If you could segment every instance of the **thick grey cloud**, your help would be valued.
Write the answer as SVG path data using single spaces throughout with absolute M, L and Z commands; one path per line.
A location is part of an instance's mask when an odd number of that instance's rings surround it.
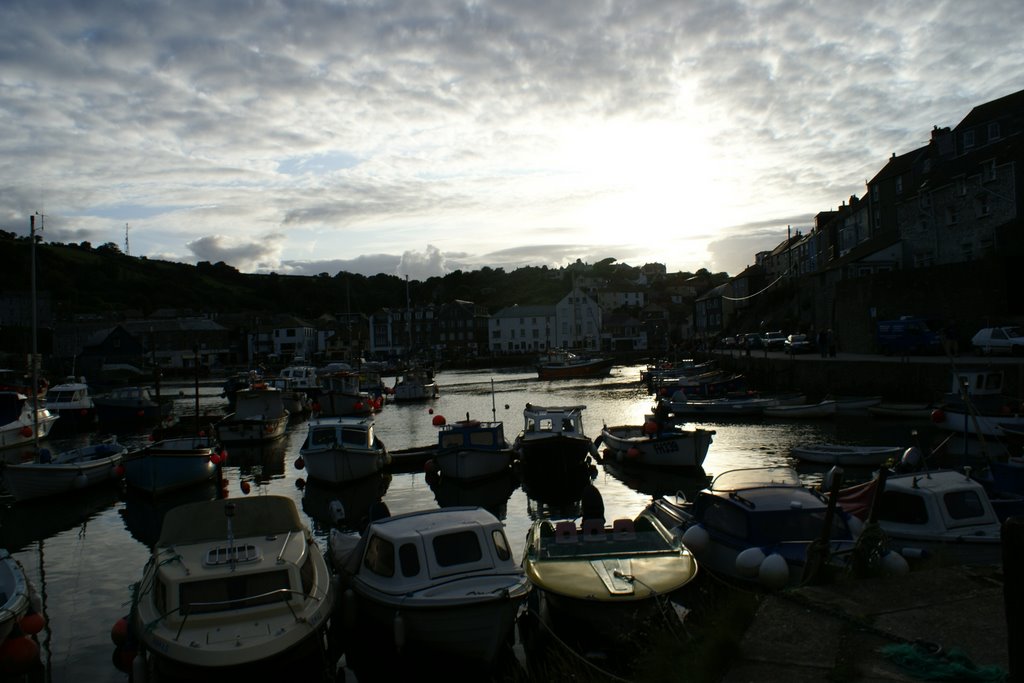
M 398 0 L 383 3 L 337 2 L 156 0 L 144 3 L 7 0 L 0 5 L 0 228 L 25 233 L 30 213 L 47 213 L 47 239 L 122 243 L 128 222 L 133 255 L 227 262 L 244 271 L 325 272 L 342 263 L 356 271 L 441 273 L 444 269 L 595 261 L 610 255 L 629 263 L 667 262 L 671 269 L 737 270 L 754 259 L 750 246 L 781 241 L 789 216 L 810 216 L 858 193 L 890 155 L 923 145 L 933 125 L 953 125 L 973 107 L 1022 88 L 1024 4 L 1015 0 L 866 3 L 738 0 L 700 4 L 655 0 L 621 3 L 508 1 Z

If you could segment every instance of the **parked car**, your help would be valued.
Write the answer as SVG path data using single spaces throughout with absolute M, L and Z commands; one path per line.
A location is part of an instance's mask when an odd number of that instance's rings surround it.
M 816 348 L 814 343 L 806 334 L 789 334 L 784 343 L 785 352 L 791 355 L 814 352 Z
M 774 351 L 784 350 L 787 335 L 780 331 L 766 332 L 762 337 L 763 345 L 769 350 L 776 350 Z
M 717 348 L 722 349 L 735 349 L 737 346 L 737 338 L 733 336 L 727 336 L 723 337 L 718 341 Z
M 972 345 L 980 354 L 1008 353 L 1014 355 L 1024 354 L 1024 329 L 1016 326 L 984 327 L 972 337 Z
M 750 333 L 743 335 L 743 339 L 742 346 L 749 350 L 763 350 L 765 347 L 761 335 L 754 333 Z

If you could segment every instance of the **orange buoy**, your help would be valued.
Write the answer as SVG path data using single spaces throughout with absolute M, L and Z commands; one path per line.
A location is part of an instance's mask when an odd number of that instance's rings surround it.
M 111 638 L 113 643 L 118 647 L 122 646 L 126 641 L 128 634 L 128 620 L 126 617 L 122 617 L 115 622 L 111 629 Z
M 931 418 L 932 422 L 937 424 L 945 421 L 945 413 L 941 408 L 937 408 L 931 412 Z
M 636 447 L 632 447 L 627 450 L 626 454 L 628 458 L 634 459 L 638 458 L 641 454 L 640 450 Z
M 432 422 L 433 426 L 442 426 L 446 424 L 446 420 L 443 415 L 438 414 L 432 418 Z
M 240 487 L 243 494 L 248 495 L 251 490 L 251 486 L 248 481 L 242 480 Z
M 13 676 L 26 673 L 37 660 L 39 653 L 39 646 L 34 640 L 27 636 L 9 637 L 0 644 L 0 673 Z
M 19 626 L 24 633 L 30 635 L 34 635 L 40 632 L 45 625 L 46 621 L 42 614 L 35 612 L 31 612 L 23 617 L 19 622 Z
M 646 421 L 644 424 L 644 432 L 649 435 L 657 433 L 658 429 L 657 423 L 653 421 Z

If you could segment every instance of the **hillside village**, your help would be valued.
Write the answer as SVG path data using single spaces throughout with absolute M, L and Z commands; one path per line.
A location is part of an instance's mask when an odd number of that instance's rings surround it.
M 811 227 L 791 229 L 774 250 L 754 254 L 753 264 L 737 275 L 668 273 L 661 263 L 634 267 L 608 259 L 593 265 L 578 263 L 559 269 L 485 269 L 486 273 L 456 273 L 419 284 L 389 276 L 359 279 L 364 296 L 339 295 L 341 274 L 314 278 L 244 275 L 224 264 L 174 265 L 192 271 L 179 282 L 194 281 L 199 293 L 172 306 L 154 307 L 195 290 L 167 288 L 168 275 L 148 286 L 134 269 L 171 268 L 168 264 L 125 256 L 115 245 L 61 245 L 76 258 L 103 258 L 105 288 L 87 299 L 82 293 L 90 286 L 67 265 L 51 264 L 51 276 L 40 283 L 39 320 L 47 332 L 39 352 L 54 364 L 53 372 L 98 375 L 105 366 L 156 366 L 168 372 L 287 362 L 297 357 L 316 362 L 403 358 L 415 353 L 434 363 L 533 355 L 559 348 L 652 356 L 711 347 L 723 336 L 747 332 L 834 330 L 846 350 L 873 352 L 877 321 L 909 314 L 943 321 L 964 336 L 984 324 L 1023 320 L 1015 269 L 1022 260 L 1022 222 L 1018 210 L 1023 178 L 1017 171 L 1024 149 L 1024 90 L 978 106 L 954 127 L 934 127 L 925 146 L 890 157 L 866 185 L 865 192 L 816 215 Z M 15 367 L 28 351 L 26 330 L 33 318 L 22 258 L 27 240 L 3 232 L 0 242 L 18 247 L 18 266 L 7 270 L 0 299 L 0 348 L 9 355 L 0 362 Z M 390 304 L 367 307 L 369 291 L 387 290 Z M 244 287 L 259 293 L 236 304 Z M 476 276 L 487 276 L 491 286 L 481 287 Z M 104 293 L 115 299 L 99 310 Z M 41 245 L 37 251 L 54 250 L 56 245 Z

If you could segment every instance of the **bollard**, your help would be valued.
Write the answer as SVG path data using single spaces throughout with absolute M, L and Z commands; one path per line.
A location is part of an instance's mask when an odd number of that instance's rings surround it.
M 1003 522 L 1001 531 L 1003 562 L 1004 588 L 1003 587 L 1006 618 L 1009 671 L 1008 683 L 1024 683 L 1024 656 L 1021 646 L 1024 641 L 1024 618 L 1020 611 L 1020 605 L 1024 603 L 1024 586 L 1017 580 L 1024 571 L 1024 517 L 1010 517 Z

